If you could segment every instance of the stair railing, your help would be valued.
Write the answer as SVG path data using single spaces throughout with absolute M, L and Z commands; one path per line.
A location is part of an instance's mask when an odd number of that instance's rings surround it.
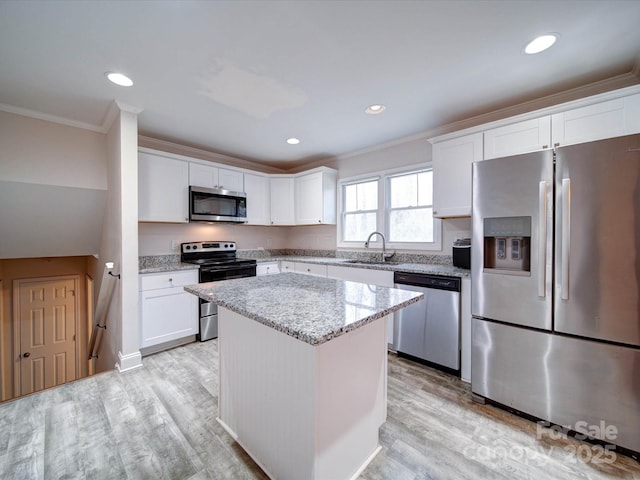
M 106 322 L 108 307 L 111 298 L 116 284 L 116 279 L 120 279 L 120 274 L 113 274 L 114 262 L 107 262 L 104 267 L 97 304 L 95 309 L 94 318 L 97 322 L 93 327 L 88 349 L 89 355 L 89 360 L 97 359 L 103 332 L 107 327 Z

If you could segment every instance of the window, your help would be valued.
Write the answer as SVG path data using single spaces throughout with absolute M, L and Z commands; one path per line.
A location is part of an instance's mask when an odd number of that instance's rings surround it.
M 393 176 L 388 178 L 388 186 L 390 202 L 387 212 L 388 238 L 389 242 L 407 242 L 430 243 L 434 241 L 432 206 L 433 193 L 432 188 L 432 172 L 431 170 Z
M 433 250 L 440 249 L 440 221 L 433 218 L 433 174 L 431 168 L 422 167 L 403 171 L 383 172 L 374 178 L 354 179 L 340 181 L 340 221 L 338 229 L 338 247 L 362 247 L 369 234 L 375 231 L 383 232 L 390 248 Z M 377 235 L 373 240 L 377 244 L 382 244 L 380 239 Z
M 344 241 L 364 241 L 369 233 L 377 229 L 378 201 L 378 179 L 377 179 L 342 185 L 343 210 L 342 219 Z

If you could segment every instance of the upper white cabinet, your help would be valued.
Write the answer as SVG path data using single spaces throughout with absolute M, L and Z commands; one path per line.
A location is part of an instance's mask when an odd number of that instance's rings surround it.
M 433 145 L 434 205 L 434 217 L 445 218 L 471 215 L 471 190 L 472 162 L 477 161 L 520 154 L 555 147 L 581 143 L 630 134 L 640 133 L 640 94 L 635 86 L 546 108 L 514 117 L 467 129 L 457 137 L 452 134 L 430 140 Z
M 288 176 L 272 176 L 270 179 L 270 193 L 271 219 L 270 224 L 275 225 L 295 225 L 294 201 L 295 197 L 294 177 Z M 247 200 L 249 203 L 249 196 Z
M 244 175 L 242 172 L 220 168 L 219 171 L 218 188 L 238 192 L 244 192 Z
M 297 176 L 295 179 L 295 223 L 299 225 L 326 224 L 336 224 L 336 179 L 337 175 L 334 169 L 323 169 L 322 170 Z
M 190 162 L 189 165 L 189 185 L 208 188 L 218 188 L 240 192 L 244 192 L 244 183 L 243 172 L 220 168 L 213 166 Z
M 189 185 L 193 186 L 209 188 L 217 188 L 218 182 L 218 168 L 211 166 L 194 163 L 189 163 Z
M 551 117 L 547 115 L 539 118 L 524 121 L 484 131 L 484 160 L 489 159 L 531 152 L 539 150 L 546 149 L 551 147 Z
M 188 221 L 188 201 L 189 167 L 188 162 L 153 154 L 140 152 L 138 156 L 138 195 L 139 221 L 184 223 Z
M 269 177 L 265 175 L 244 173 L 244 186 L 247 197 L 247 224 L 256 225 L 269 225 L 271 221 L 270 218 L 270 194 Z
M 554 146 L 562 146 L 581 143 L 630 134 L 640 132 L 640 93 L 628 97 L 616 99 L 558 113 L 552 115 L 552 142 Z
M 433 191 L 434 197 L 433 202 L 433 216 L 439 218 L 471 216 L 471 196 L 472 162 L 483 160 L 483 136 L 481 132 L 465 136 L 439 142 L 433 145 Z

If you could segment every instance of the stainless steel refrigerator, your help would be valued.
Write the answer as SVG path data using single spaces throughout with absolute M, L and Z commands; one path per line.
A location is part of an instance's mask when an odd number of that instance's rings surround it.
M 636 453 L 640 451 L 640 134 L 521 155 L 478 162 L 473 167 L 472 310 L 472 390 L 476 399 L 487 399 L 583 434 L 588 434 Z

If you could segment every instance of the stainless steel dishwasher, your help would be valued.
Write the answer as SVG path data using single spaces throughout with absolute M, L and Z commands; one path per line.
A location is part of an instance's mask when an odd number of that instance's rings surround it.
M 430 364 L 452 373 L 459 375 L 460 371 L 460 300 L 461 278 L 427 274 L 395 272 L 394 281 L 396 288 L 424 293 L 424 301 L 418 302 L 396 312 L 394 319 L 393 347 L 398 354 Z

